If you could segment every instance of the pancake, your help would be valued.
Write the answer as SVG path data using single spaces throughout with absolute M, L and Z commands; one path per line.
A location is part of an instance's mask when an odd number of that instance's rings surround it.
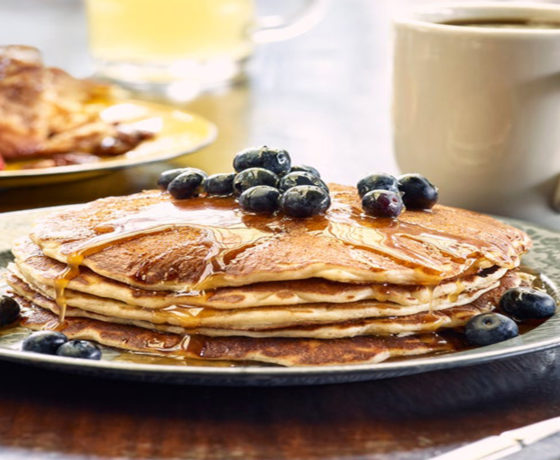
M 499 286 L 499 281 L 484 289 L 458 294 L 451 301 L 447 298 L 433 300 L 428 304 L 412 306 L 402 306 L 397 304 L 372 301 L 363 301 L 341 304 L 321 303 L 298 305 L 259 307 L 223 310 L 201 307 L 174 306 L 162 309 L 148 309 L 129 305 L 112 299 L 102 298 L 68 289 L 64 290 L 67 306 L 81 309 L 90 312 L 118 318 L 146 321 L 157 324 L 165 323 L 186 328 L 201 327 L 245 329 L 264 329 L 302 325 L 331 323 L 371 317 L 404 316 L 422 312 L 440 310 L 470 303 L 489 290 Z M 40 284 L 35 280 L 24 277 L 13 265 L 9 267 L 10 273 L 6 279 L 8 284 L 21 295 L 25 296 L 27 291 L 33 290 L 50 299 L 55 299 L 54 289 Z
M 298 305 L 310 303 L 344 303 L 365 300 L 375 300 L 381 302 L 390 302 L 408 306 L 418 306 L 425 309 L 441 297 L 449 297 L 448 302 L 456 302 L 457 295 L 492 288 L 508 269 L 495 267 L 478 274 L 447 280 L 434 287 L 379 284 L 351 284 L 329 281 L 316 278 L 301 280 L 261 283 L 245 286 L 222 288 L 201 292 L 187 292 L 153 291 L 133 287 L 101 276 L 82 266 L 78 275 L 70 280 L 67 286 L 69 297 L 73 298 L 80 292 L 99 297 L 116 300 L 129 305 L 147 308 L 164 308 L 179 305 L 225 309 L 235 309 L 260 306 Z M 12 249 L 19 272 L 31 284 L 42 287 L 52 297 L 56 281 L 66 268 L 66 264 L 45 256 L 39 247 L 26 236 L 15 241 Z
M 521 256 L 531 245 L 527 234 L 484 215 L 438 205 L 427 211 L 406 211 L 395 220 L 364 216 L 356 188 L 331 184 L 331 206 L 325 214 L 299 220 L 282 215 L 259 215 L 243 212 L 233 197 L 201 197 L 174 201 L 167 192 L 149 191 L 124 197 L 111 197 L 54 213 L 37 221 L 30 235 L 21 237 L 13 246 L 14 261 L 3 275 L 23 310 L 22 325 L 30 328 L 60 330 L 72 338 L 88 339 L 125 351 L 133 351 L 185 363 L 192 359 L 225 362 L 260 362 L 290 366 L 381 362 L 389 358 L 455 350 L 462 346 L 451 331 L 462 327 L 474 316 L 494 310 L 504 290 L 520 284 L 522 277 L 517 272 Z
M 192 337 L 154 331 L 133 326 L 128 326 L 84 318 L 68 318 L 58 329 L 72 339 L 92 340 L 101 344 L 125 351 L 132 351 L 148 355 L 164 356 L 181 360 L 188 358 L 207 361 L 222 360 L 246 363 L 248 361 L 275 364 L 285 366 L 320 366 L 331 365 L 376 363 L 392 358 L 454 351 L 455 347 L 453 343 L 436 334 L 402 337 L 360 337 L 349 339 L 328 340 L 304 339 L 286 339 L 276 338 L 256 339 L 244 337 L 229 338 L 225 337 L 210 338 Z M 41 330 L 58 321 L 56 315 L 37 306 L 16 295 L 15 297 L 22 306 L 22 326 L 37 330 Z
M 110 197 L 48 215 L 37 222 L 30 236 L 47 256 L 71 265 L 74 271 L 81 265 L 104 277 L 145 289 L 185 291 L 244 285 L 264 282 L 318 278 L 347 283 L 383 283 L 413 285 L 435 285 L 444 280 L 475 273 L 482 269 L 494 266 L 511 269 L 519 265 L 519 256 L 530 247 L 530 240 L 524 232 L 485 216 L 468 211 L 437 205 L 430 211 L 405 211 L 398 220 L 374 219 L 362 215 L 359 197 L 355 188 L 331 184 L 331 207 L 325 214 L 305 219 L 247 214 L 242 211 L 233 198 L 208 197 L 174 201 L 167 192 L 149 191 L 123 197 Z
M 485 293 L 470 303 L 466 305 L 402 316 L 374 317 L 353 321 L 344 321 L 336 314 L 337 320 L 329 324 L 294 326 L 280 328 L 272 322 L 265 323 L 264 327 L 258 327 L 249 321 L 242 323 L 243 329 L 230 328 L 226 329 L 203 327 L 199 324 L 195 327 L 178 327 L 169 323 L 154 322 L 152 318 L 141 319 L 137 316 L 122 313 L 109 315 L 89 310 L 67 306 L 66 317 L 83 317 L 124 324 L 132 324 L 145 328 L 181 334 L 195 334 L 209 336 L 221 336 L 274 337 L 292 337 L 330 339 L 370 335 L 385 336 L 395 334 L 432 332 L 440 329 L 463 326 L 473 316 L 490 311 L 494 308 L 503 292 L 508 288 L 518 285 L 520 280 L 516 273 L 508 273 L 500 282 L 499 286 Z M 54 301 L 10 274 L 6 279 L 15 292 L 35 304 L 56 314 L 60 314 L 60 309 Z M 217 311 L 220 314 L 232 312 Z M 247 317 L 247 310 L 242 311 Z

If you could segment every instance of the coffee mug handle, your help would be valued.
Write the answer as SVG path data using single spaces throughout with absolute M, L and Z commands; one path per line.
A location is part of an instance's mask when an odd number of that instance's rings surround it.
M 556 186 L 553 197 L 552 202 L 552 207 L 555 212 L 560 213 L 560 175 L 559 175 L 556 180 Z
M 320 22 L 324 17 L 328 0 L 306 0 L 300 10 L 294 14 L 292 18 L 285 18 L 279 15 L 265 16 L 258 18 L 256 22 L 256 29 L 251 36 L 256 43 L 267 43 L 285 40 L 298 36 L 308 31 Z

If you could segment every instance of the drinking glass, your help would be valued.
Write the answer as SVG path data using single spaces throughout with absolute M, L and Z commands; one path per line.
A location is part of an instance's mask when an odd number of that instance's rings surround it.
M 303 0 L 299 11 L 291 18 L 276 16 L 257 17 L 254 0 L 86 0 L 89 29 L 90 49 L 97 75 L 129 88 L 142 91 L 164 91 L 169 96 L 186 98 L 201 91 L 232 83 L 242 75 L 244 65 L 253 52 L 255 44 L 287 39 L 305 32 L 321 19 L 326 0 Z

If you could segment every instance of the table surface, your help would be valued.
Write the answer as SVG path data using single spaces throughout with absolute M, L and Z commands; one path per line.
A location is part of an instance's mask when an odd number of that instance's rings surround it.
M 422 459 L 483 437 L 560 414 L 560 351 L 552 350 L 479 366 L 366 383 L 296 388 L 237 388 L 187 387 L 132 383 L 82 377 L 0 363 L 0 458 L 138 458 L 251 459 L 274 458 L 307 459 L 339 458 L 352 459 Z M 232 155 L 244 146 L 264 143 L 288 148 L 297 162 L 315 165 L 328 180 L 352 183 L 369 170 L 398 171 L 391 155 L 389 114 L 389 17 L 409 2 L 354 0 L 332 3 L 325 20 L 310 33 L 288 42 L 268 45 L 259 49 L 250 65 L 248 82 L 226 91 L 204 96 L 183 106 L 203 115 L 217 123 L 220 133 L 215 145 L 170 163 L 129 169 L 78 182 L 36 188 L 0 190 L 0 211 L 4 211 L 87 201 L 103 196 L 125 194 L 152 187 L 160 171 L 175 165 L 193 165 L 214 172 L 230 170 Z M 85 30 L 80 4 L 72 0 L 0 0 L 5 27 L 0 31 L 0 42 L 27 43 L 44 48 L 47 61 L 78 73 L 88 73 Z M 511 457 L 517 459 L 557 459 L 560 440 L 556 437 Z

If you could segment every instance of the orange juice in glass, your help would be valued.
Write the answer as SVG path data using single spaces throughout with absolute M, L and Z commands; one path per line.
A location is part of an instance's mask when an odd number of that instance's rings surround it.
M 90 49 L 95 62 L 97 74 L 140 89 L 147 85 L 176 85 L 191 86 L 193 90 L 209 88 L 234 80 L 241 72 L 244 61 L 251 55 L 256 42 L 287 38 L 296 25 L 302 31 L 302 21 L 310 25 L 316 21 L 321 1 L 307 1 L 305 11 L 289 24 L 278 20 L 276 25 L 262 28 L 255 14 L 254 0 L 87 0 L 86 5 L 89 25 Z

